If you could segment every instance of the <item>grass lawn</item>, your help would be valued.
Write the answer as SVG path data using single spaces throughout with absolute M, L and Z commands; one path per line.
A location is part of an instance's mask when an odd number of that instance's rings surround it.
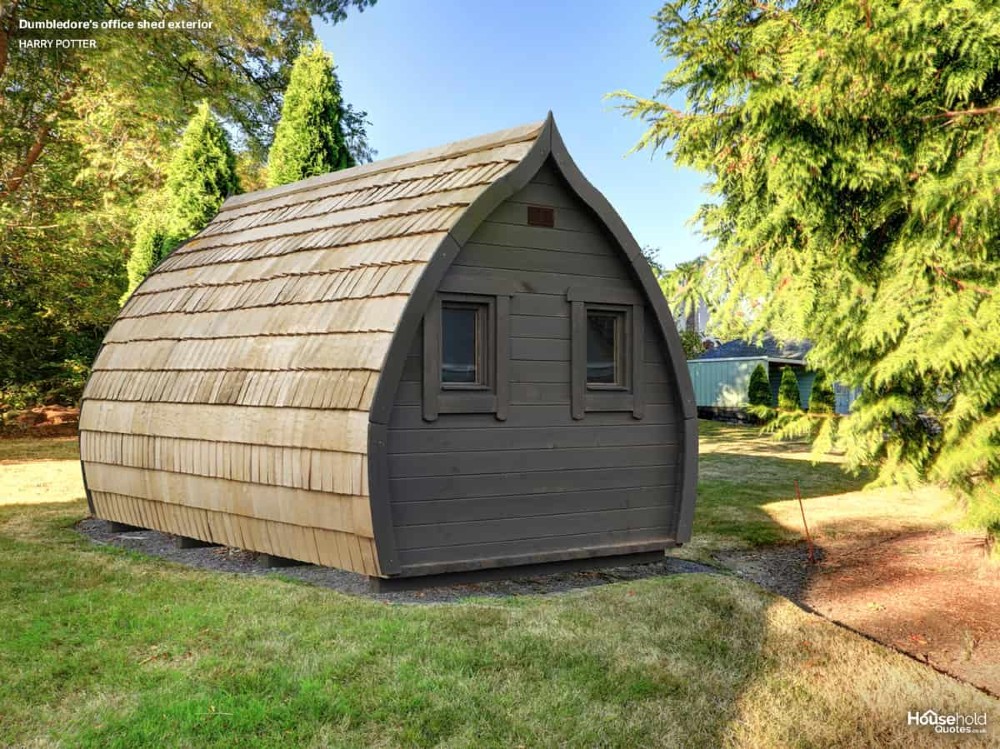
M 144 747 L 321 746 L 722 746 L 913 747 L 942 745 L 928 729 L 906 726 L 907 710 L 987 712 L 992 726 L 983 746 L 1000 735 L 1000 704 L 979 692 L 731 576 L 694 574 L 604 586 L 558 595 L 476 600 L 431 606 L 391 605 L 359 599 L 275 577 L 248 577 L 193 570 L 110 548 L 95 547 L 71 529 L 86 512 L 79 491 L 74 501 L 0 506 L 0 746 Z M 752 444 L 719 432 L 707 435 L 704 469 L 706 500 L 698 517 L 712 543 L 750 543 L 766 532 L 794 534 L 772 504 L 788 500 L 778 490 L 784 474 L 775 467 L 770 491 L 758 491 L 756 478 L 733 479 L 726 490 L 725 460 Z M 737 505 L 760 523 L 750 540 L 728 531 L 720 499 L 743 486 L 751 495 Z M 836 473 L 792 458 L 802 471 L 800 481 L 836 492 Z M 0 498 L 39 478 L 9 472 L 21 463 L 0 463 Z M 42 476 L 56 463 L 31 463 Z
M 801 510 L 795 496 L 795 480 L 799 485 L 810 530 L 816 538 L 831 540 L 843 535 L 866 535 L 945 528 L 960 524 L 963 513 L 951 493 L 932 486 L 909 489 L 894 487 L 861 491 L 872 476 L 851 476 L 843 471 L 841 459 L 831 454 L 814 463 L 808 446 L 801 443 L 777 443 L 754 428 L 701 421 L 699 480 L 693 541 L 680 554 L 706 560 L 713 551 L 755 547 L 804 539 Z

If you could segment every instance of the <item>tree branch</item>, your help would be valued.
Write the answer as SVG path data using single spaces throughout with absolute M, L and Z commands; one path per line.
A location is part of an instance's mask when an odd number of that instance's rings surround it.
M 935 114 L 922 116 L 921 119 L 927 121 L 937 119 L 944 119 L 953 120 L 960 117 L 967 116 L 979 116 L 1000 113 L 1000 105 L 988 107 L 981 107 L 964 110 L 948 110 Z

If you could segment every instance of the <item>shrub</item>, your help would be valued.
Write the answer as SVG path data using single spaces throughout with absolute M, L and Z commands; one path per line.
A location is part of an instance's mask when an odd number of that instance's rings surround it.
M 808 409 L 811 413 L 822 414 L 832 414 L 835 410 L 835 397 L 833 388 L 828 379 L 824 371 L 821 370 L 816 372 L 812 385 L 808 405 Z
M 694 359 L 701 355 L 705 350 L 701 335 L 693 331 L 684 330 L 679 333 L 681 342 L 685 355 L 686 359 Z
M 797 378 L 793 370 L 789 367 L 783 367 L 778 394 L 778 406 L 780 410 L 790 411 L 801 410 L 800 394 Z
M 751 406 L 761 406 L 770 407 L 772 404 L 772 396 L 770 383 L 766 369 L 763 364 L 758 364 L 751 374 L 748 389 L 748 401 Z

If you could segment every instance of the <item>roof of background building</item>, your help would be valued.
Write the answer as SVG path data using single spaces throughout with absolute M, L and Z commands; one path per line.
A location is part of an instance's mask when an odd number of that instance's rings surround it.
M 806 355 L 812 347 L 812 343 L 806 340 L 781 342 L 770 336 L 766 336 L 758 345 L 742 340 L 729 341 L 713 348 L 701 355 L 698 360 L 733 358 L 759 358 L 795 360 L 804 361 Z

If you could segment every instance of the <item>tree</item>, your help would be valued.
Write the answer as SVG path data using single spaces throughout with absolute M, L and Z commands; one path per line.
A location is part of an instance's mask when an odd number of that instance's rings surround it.
M 692 332 L 697 332 L 697 314 L 701 304 L 707 302 L 706 279 L 705 273 L 706 259 L 703 255 L 693 260 L 678 263 L 675 268 L 660 277 L 660 285 L 675 316 L 685 318 L 685 329 Z
M 663 148 L 676 163 L 705 171 L 714 200 L 696 215 L 701 231 L 716 243 L 711 258 L 732 286 L 725 306 L 759 302 L 750 331 L 813 340 L 810 362 L 837 380 L 863 389 L 839 435 L 851 466 L 877 465 L 881 482 L 942 479 L 965 489 L 1000 482 L 1000 142 L 1000 3 L 993 0 L 972 4 L 959 0 L 901 0 L 891 3 L 832 0 L 825 2 L 733 0 L 726 2 L 673 0 L 658 13 L 657 45 L 675 62 L 654 99 L 622 94 L 627 113 L 650 124 L 639 146 Z M 683 111 L 669 103 L 675 93 L 687 101 Z
M 371 6 L 373 0 L 245 0 L 239 3 L 159 2 L 144 0 L 9 0 L 0 4 L 0 227 L 0 402 L 16 390 L 70 402 L 80 394 L 89 364 L 127 286 L 125 252 L 146 214 L 141 199 L 160 190 L 177 137 L 198 101 L 205 99 L 227 127 L 253 174 L 271 143 L 291 65 L 300 48 L 314 37 L 313 17 L 338 23 L 349 9 Z M 207 22 L 197 29 L 161 27 L 151 31 L 73 31 L 73 38 L 95 38 L 96 48 L 20 47 L 23 37 L 55 39 L 66 36 L 64 31 L 25 31 L 20 21 L 72 20 L 169 23 L 194 19 Z M 347 107 L 354 128 L 363 116 Z
M 785 411 L 796 411 L 801 410 L 800 392 L 797 378 L 793 370 L 789 367 L 783 367 L 778 392 L 778 409 Z
M 344 127 L 344 106 L 332 56 L 317 43 L 303 50 L 295 62 L 268 160 L 268 186 L 275 186 L 300 180 L 312 176 L 353 166 L 355 161 L 348 148 Z
M 682 346 L 686 359 L 694 359 L 705 353 L 705 346 L 703 342 L 702 337 L 699 333 L 688 330 L 684 330 L 679 333 Z
M 179 245 L 202 229 L 218 211 L 224 200 L 239 191 L 235 157 L 226 134 L 213 115 L 207 103 L 202 102 L 185 129 L 168 168 L 164 196 L 138 225 L 134 246 L 127 265 L 129 285 L 123 300 L 127 298 L 150 271 Z
M 813 414 L 833 414 L 835 410 L 835 396 L 833 388 L 829 381 L 825 372 L 820 370 L 815 373 L 811 388 L 808 405 L 808 411 Z
M 772 392 L 767 370 L 763 364 L 758 364 L 752 372 L 749 382 L 748 389 L 748 401 L 751 406 L 756 406 L 771 407 L 772 403 Z

